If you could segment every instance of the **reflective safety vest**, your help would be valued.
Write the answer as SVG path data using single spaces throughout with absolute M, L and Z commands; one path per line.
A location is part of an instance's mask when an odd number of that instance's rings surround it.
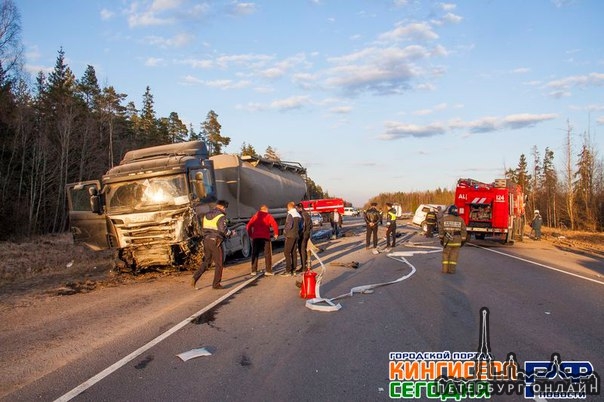
M 203 222 L 203 229 L 206 230 L 212 230 L 218 232 L 219 232 L 218 223 L 219 219 L 225 216 L 224 214 L 219 214 L 214 217 L 215 218 L 209 219 L 205 216 L 204 215 Z
M 388 214 L 389 221 L 396 221 L 396 213 L 392 211 L 394 210 L 390 210 L 389 209 Z

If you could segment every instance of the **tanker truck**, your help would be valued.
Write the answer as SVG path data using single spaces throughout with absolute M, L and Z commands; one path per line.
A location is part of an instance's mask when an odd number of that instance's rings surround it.
M 146 269 L 191 269 L 197 267 L 203 254 L 201 227 L 202 218 L 220 198 L 228 201 L 227 215 L 228 225 L 233 234 L 225 243 L 225 256 L 238 253 L 247 258 L 250 254 L 251 244 L 245 226 L 261 204 L 266 204 L 282 230 L 287 213 L 286 206 L 288 201 L 302 200 L 306 192 L 305 169 L 298 163 L 277 161 L 256 157 L 223 154 L 210 157 L 203 141 L 190 141 L 135 150 L 126 153 L 119 165 L 108 170 L 101 179 L 68 184 L 66 188 L 70 227 L 74 241 L 95 250 L 113 249 L 115 269 L 122 272 L 136 272 Z

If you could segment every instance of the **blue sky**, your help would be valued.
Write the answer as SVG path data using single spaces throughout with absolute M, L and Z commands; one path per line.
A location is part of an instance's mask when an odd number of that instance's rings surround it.
M 488 182 L 502 176 L 505 168 L 516 167 L 523 152 L 529 160 L 534 146 L 542 156 L 546 147 L 554 150 L 557 167 L 563 167 L 566 130 L 570 123 L 577 154 L 584 134 L 589 133 L 592 142 L 600 152 L 604 122 L 604 1 L 594 0 L 473 0 L 448 2 L 403 0 L 194 1 L 190 0 L 15 0 L 21 14 L 27 69 L 32 74 L 53 69 L 60 47 L 76 77 L 81 78 L 88 64 L 94 66 L 101 86 L 112 85 L 140 109 L 146 86 L 150 87 L 158 117 L 166 117 L 174 110 L 187 125 L 192 122 L 197 132 L 210 109 L 217 112 L 223 135 L 232 138 L 225 152 L 237 153 L 245 141 L 262 154 L 271 145 L 283 160 L 300 162 L 314 181 L 330 193 L 360 206 L 377 193 L 452 188 L 461 176 Z

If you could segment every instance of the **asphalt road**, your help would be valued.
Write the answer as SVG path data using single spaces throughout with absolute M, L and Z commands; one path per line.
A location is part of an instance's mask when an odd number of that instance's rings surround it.
M 365 401 L 390 400 L 389 357 L 392 352 L 475 352 L 485 345 L 495 360 L 504 361 L 513 353 L 520 365 L 526 361 L 550 361 L 553 353 L 558 353 L 562 361 L 590 361 L 596 371 L 604 371 L 604 265 L 601 260 L 585 259 L 548 249 L 504 246 L 485 241 L 468 245 L 462 249 L 457 274 L 447 275 L 440 272 L 440 251 L 436 240 L 418 236 L 415 228 L 400 227 L 400 244 L 388 253 L 375 254 L 365 249 L 362 227 L 357 235 L 321 243 L 326 250 L 319 255 L 326 268 L 320 291 L 321 296 L 341 305 L 340 310 L 328 312 L 307 308 L 296 284 L 300 277 L 261 277 L 246 284 L 247 261 L 238 266 L 241 289 L 234 285 L 225 292 L 199 291 L 199 303 L 168 314 L 159 311 L 161 322 L 113 345 L 90 353 L 87 357 L 68 365 L 11 396 L 11 400 L 44 400 L 111 401 Z M 183 361 L 178 354 L 202 347 L 211 354 Z M 381 283 L 365 293 L 349 294 L 354 287 Z M 521 396 L 493 396 L 491 400 L 526 400 Z M 331 264 L 360 262 L 358 269 Z M 361 221 L 349 218 L 344 226 L 352 227 Z M 313 267 L 319 273 L 319 263 L 314 259 Z M 489 313 L 480 313 L 485 306 Z

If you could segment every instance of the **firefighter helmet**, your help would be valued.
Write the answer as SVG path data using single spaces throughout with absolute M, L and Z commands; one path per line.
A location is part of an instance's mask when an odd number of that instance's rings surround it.
M 451 205 L 448 211 L 449 214 L 451 215 L 458 216 L 458 209 L 455 205 Z

